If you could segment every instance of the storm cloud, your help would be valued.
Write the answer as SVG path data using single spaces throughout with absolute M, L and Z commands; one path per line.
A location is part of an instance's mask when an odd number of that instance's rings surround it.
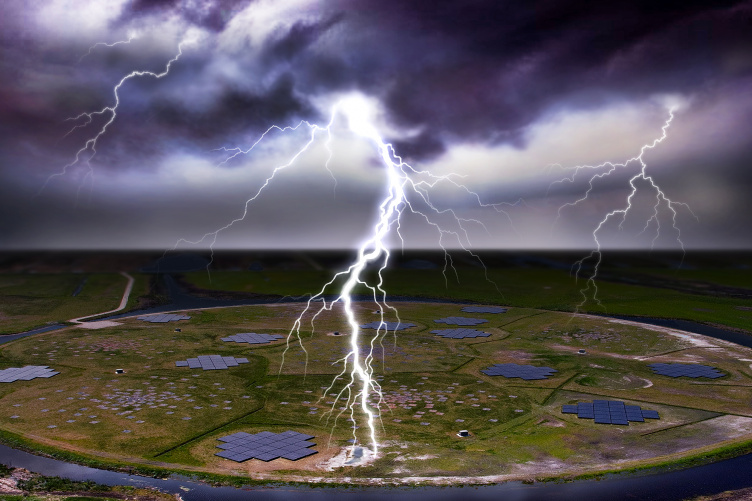
M 70 225 L 126 221 L 138 240 L 138 224 L 129 214 L 150 211 L 166 222 L 166 206 L 180 207 L 190 183 L 179 177 L 213 166 L 218 185 L 205 187 L 206 200 L 222 197 L 237 174 L 227 172 L 249 166 L 242 160 L 220 164 L 217 149 L 249 145 L 273 124 L 292 127 L 302 120 L 323 124 L 329 119 L 326 104 L 339 95 L 358 91 L 380 103 L 386 134 L 397 152 L 410 162 L 472 174 L 480 192 L 495 199 L 538 201 L 539 215 L 524 224 L 539 227 L 552 209 L 583 192 L 580 180 L 549 189 L 553 178 L 542 175 L 547 164 L 597 162 L 633 151 L 660 132 L 668 102 L 679 103 L 675 137 L 660 160 L 666 184 L 676 183 L 676 193 L 701 200 L 706 197 L 691 191 L 711 176 L 729 206 L 706 209 L 705 224 L 689 232 L 691 245 L 700 247 L 711 240 L 730 246 L 752 246 L 752 237 L 727 219 L 733 212 L 752 208 L 742 194 L 752 186 L 749 115 L 752 74 L 752 2 L 545 1 L 527 2 L 402 1 L 387 5 L 372 0 L 304 2 L 180 0 L 95 2 L 80 0 L 80 17 L 71 11 L 77 2 L 5 2 L 2 15 L 3 49 L 0 106 L 2 134 L 3 226 L 12 246 L 39 245 L 29 235 L 45 230 L 45 213 L 73 198 L 92 189 L 118 191 L 117 196 L 92 198 L 103 206 L 85 217 L 70 215 Z M 26 225 L 21 208 L 46 180 L 69 163 L 91 134 L 111 118 L 108 113 L 66 122 L 67 118 L 115 104 L 114 86 L 133 70 L 161 72 L 181 45 L 182 53 L 165 78 L 140 77 L 127 80 L 120 89 L 117 116 L 97 145 L 95 157 L 89 150 L 35 199 Z M 579 117 L 592 117 L 618 133 L 609 150 L 592 141 L 585 150 L 575 150 L 579 132 L 598 133 L 582 124 L 568 142 L 548 144 L 539 131 Z M 528 246 L 587 246 L 592 212 L 579 230 L 577 221 L 562 222 L 566 239 L 556 242 L 540 235 L 526 240 Z M 158 183 L 177 164 L 185 166 L 156 199 L 145 199 L 138 211 L 132 211 L 140 183 Z M 354 199 L 370 200 L 377 189 L 353 179 Z M 368 218 L 371 207 L 353 202 L 351 227 Z M 217 224 L 234 212 L 222 202 L 207 219 Z M 328 241 L 343 246 L 357 237 L 344 237 L 333 227 Z M 196 228 L 176 217 L 172 226 L 190 234 Z M 621 193 L 618 183 L 603 182 L 604 193 Z M 151 234 L 140 242 L 145 246 L 164 245 Z M 626 121 L 626 109 L 641 110 L 630 126 Z M 308 186 L 292 181 L 291 199 Z M 270 202 L 264 214 L 287 212 Z M 471 151 L 473 155 L 458 159 L 457 151 Z M 505 245 L 486 238 L 485 246 Z M 342 208 L 329 207 L 329 214 L 342 213 Z M 324 170 L 321 191 L 329 181 Z M 267 161 L 279 153 L 265 151 Z M 247 192 L 256 178 L 249 174 Z M 716 135 L 714 142 L 698 136 Z

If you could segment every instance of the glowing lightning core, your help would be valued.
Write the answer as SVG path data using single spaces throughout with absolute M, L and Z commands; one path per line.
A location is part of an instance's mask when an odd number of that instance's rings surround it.
M 325 165 L 327 169 L 331 156 L 329 145 L 332 127 L 338 114 L 344 116 L 351 132 L 369 141 L 375 148 L 386 171 L 386 193 L 378 208 L 378 217 L 368 239 L 360 245 L 356 259 L 347 269 L 337 273 L 318 292 L 309 298 L 303 311 L 295 321 L 288 335 L 286 354 L 292 340 L 296 338 L 302 350 L 307 354 L 302 342 L 301 331 L 304 318 L 310 314 L 312 328 L 317 317 L 325 311 L 331 311 L 335 304 L 342 304 L 351 335 L 349 352 L 335 363 L 342 363 L 342 369 L 321 397 L 335 393 L 334 386 L 341 380 L 345 380 L 344 387 L 338 391 L 328 415 L 333 415 L 338 402 L 344 401 L 345 405 L 335 418 L 335 427 L 337 418 L 348 410 L 353 427 L 353 436 L 357 445 L 355 410 L 357 406 L 364 414 L 374 454 L 378 452 L 379 445 L 376 430 L 376 422 L 380 417 L 381 387 L 373 376 L 373 353 L 376 343 L 381 341 L 389 329 L 384 319 L 388 309 L 399 320 L 398 310 L 387 304 L 382 275 L 388 264 L 390 255 L 386 240 L 393 228 L 402 242 L 400 231 L 401 217 L 405 209 L 420 217 L 438 232 L 440 244 L 445 252 L 445 273 L 452 260 L 444 246 L 444 239 L 449 236 L 480 262 L 477 256 L 469 250 L 471 244 L 466 225 L 470 223 L 485 227 L 481 221 L 458 217 L 452 209 L 437 208 L 430 198 L 430 190 L 440 182 L 445 182 L 469 194 L 483 207 L 491 207 L 497 211 L 506 214 L 499 206 L 508 204 L 483 204 L 478 195 L 452 179 L 453 175 L 437 176 L 425 171 L 416 170 L 396 155 L 392 146 L 383 139 L 373 124 L 373 103 L 361 95 L 352 95 L 341 99 L 333 106 L 327 127 L 323 127 L 304 121 L 293 127 L 272 126 L 248 149 L 222 149 L 230 154 L 222 164 L 242 154 L 249 154 L 271 131 L 286 132 L 307 128 L 310 132 L 309 139 L 288 162 L 275 168 L 254 195 L 246 201 L 242 214 L 224 226 L 193 241 L 182 239 L 175 244 L 174 251 L 182 244 L 196 245 L 208 240 L 212 249 L 220 232 L 245 219 L 251 203 L 257 199 L 274 178 L 278 172 L 290 166 L 312 146 L 319 133 L 327 133 L 326 148 L 330 156 Z M 370 347 L 365 355 L 361 355 L 362 334 L 353 307 L 353 292 L 358 285 L 369 289 L 373 302 L 379 307 L 380 325 L 368 343 Z M 457 229 L 447 229 L 434 220 L 434 216 L 448 216 L 454 219 Z M 364 274 L 372 264 L 378 267 L 377 284 L 369 284 Z M 335 298 L 328 301 L 325 292 L 339 280 L 344 280 Z M 422 210 L 415 205 L 419 203 L 427 208 Z M 411 201 L 408 192 L 418 198 Z
M 328 157 L 325 166 L 328 171 L 332 153 L 330 146 L 333 126 L 338 115 L 345 118 L 350 132 L 368 141 L 377 152 L 385 171 L 385 194 L 378 207 L 377 219 L 367 238 L 359 247 L 356 259 L 349 267 L 337 273 L 316 294 L 312 295 L 289 331 L 285 355 L 295 337 L 307 356 L 301 335 L 302 322 L 309 314 L 312 329 L 318 316 L 333 309 L 336 304 L 342 305 L 351 334 L 349 352 L 336 363 L 342 363 L 342 369 L 322 395 L 337 394 L 328 415 L 334 415 L 337 402 L 345 402 L 335 420 L 348 410 L 356 445 L 358 439 L 355 412 L 357 407 L 363 412 L 374 454 L 378 453 L 377 422 L 380 418 L 381 388 L 374 376 L 373 363 L 375 343 L 381 343 L 389 328 L 384 316 L 390 311 L 399 321 L 398 311 L 387 303 L 387 294 L 383 287 L 383 274 L 391 257 L 386 240 L 393 231 L 403 242 L 400 230 L 404 210 L 419 217 L 437 231 L 439 243 L 445 253 L 444 274 L 451 265 L 451 257 L 445 248 L 445 239 L 450 238 L 482 264 L 478 256 L 472 253 L 468 225 L 485 226 L 480 220 L 459 217 L 452 208 L 438 208 L 431 199 L 431 190 L 439 183 L 445 183 L 471 196 L 479 206 L 491 208 L 509 217 L 501 207 L 514 204 L 485 204 L 477 194 L 455 180 L 455 175 L 438 176 L 426 171 L 416 170 L 397 155 L 392 146 L 382 138 L 374 124 L 374 103 L 358 93 L 341 99 L 332 107 L 329 121 L 325 127 L 304 120 L 293 126 L 281 127 L 273 124 L 249 149 L 221 149 L 228 154 L 222 163 L 228 162 L 240 155 L 248 154 L 271 133 L 283 133 L 307 129 L 310 134 L 308 140 L 285 164 L 275 167 L 253 196 L 246 200 L 242 214 L 217 230 L 205 234 L 197 241 L 181 239 L 173 246 L 173 251 L 183 244 L 199 244 L 208 240 L 212 253 L 219 234 L 246 218 L 251 203 L 257 199 L 280 171 L 291 166 L 312 147 L 320 134 L 325 134 Z M 585 261 L 594 257 L 597 262 L 582 291 L 584 305 L 592 287 L 593 297 L 597 302 L 597 287 L 595 281 L 602 258 L 599 232 L 613 218 L 621 218 L 620 227 L 624 223 L 638 189 L 637 181 L 646 181 L 657 195 L 652 216 L 646 221 L 644 232 L 654 223 L 660 233 L 659 209 L 665 207 L 672 212 L 672 227 L 677 233 L 677 241 L 684 249 L 677 223 L 677 207 L 687 205 L 668 198 L 647 170 L 644 154 L 662 142 L 673 119 L 672 109 L 659 137 L 642 147 L 638 155 L 621 163 L 608 162 L 595 166 L 576 166 L 571 176 L 557 182 L 573 182 L 581 172 L 594 171 L 588 180 L 589 186 L 582 198 L 559 207 L 559 216 L 566 207 L 575 206 L 588 199 L 596 181 L 633 164 L 639 165 L 638 172 L 629 179 L 631 191 L 623 208 L 614 210 L 605 215 L 593 232 L 596 249 L 576 264 L 576 276 L 581 273 Z M 42 189 L 55 177 L 64 175 L 69 168 L 79 163 L 87 152 L 88 171 L 83 182 L 94 174 L 89 162 L 97 153 L 97 143 L 115 120 L 121 103 L 119 91 L 128 80 L 142 75 L 160 79 L 169 74 L 171 67 L 182 55 L 184 41 L 179 44 L 177 53 L 160 73 L 142 70 L 126 74 L 113 88 L 114 104 L 93 112 L 86 112 L 70 119 L 76 124 L 67 134 L 86 127 L 96 118 L 105 117 L 105 122 L 86 141 L 69 164 L 48 178 Z M 353 296 L 357 287 L 366 287 L 380 312 L 380 326 L 367 342 L 370 348 L 362 354 L 363 337 L 353 306 Z M 377 269 L 377 283 L 370 283 L 366 277 L 369 267 Z M 330 287 L 343 282 L 331 300 L 326 294 Z M 448 217 L 455 229 L 448 229 L 442 221 Z M 335 390 L 335 385 L 341 381 L 345 383 L 341 389 Z

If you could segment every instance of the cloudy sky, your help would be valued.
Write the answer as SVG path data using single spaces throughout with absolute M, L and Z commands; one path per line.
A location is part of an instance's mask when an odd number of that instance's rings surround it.
M 280 172 L 248 209 L 247 219 L 218 235 L 216 248 L 335 248 L 356 246 L 367 236 L 385 192 L 386 172 L 370 143 L 349 130 L 346 115 L 330 116 L 333 105 L 357 95 L 378 131 L 411 166 L 440 177 L 454 173 L 467 190 L 439 182 L 430 197 L 440 212 L 450 208 L 464 221 L 470 242 L 477 248 L 592 248 L 594 230 L 609 212 L 633 205 L 627 216 L 607 219 L 597 234 L 602 246 L 617 248 L 679 248 L 678 229 L 687 248 L 751 248 L 752 237 L 752 1 L 448 1 L 162 0 L 6 0 L 0 3 L 2 47 L 0 97 L 0 247 L 7 249 L 52 248 L 171 248 L 179 239 L 196 240 L 243 214 L 245 204 L 277 166 L 287 165 L 312 136 L 306 124 L 283 133 L 274 128 L 252 151 L 226 161 L 233 148 L 249 149 L 270 126 L 294 127 L 303 120 L 331 130 L 319 129 L 310 147 Z M 420 217 L 405 215 L 402 228 L 406 247 L 437 247 L 438 232 Z M 674 114 L 663 141 L 635 162 L 576 170 L 577 166 L 625 162 L 661 136 L 672 109 Z M 454 232 L 460 228 L 443 214 L 431 218 Z M 647 177 L 630 181 L 644 167 Z

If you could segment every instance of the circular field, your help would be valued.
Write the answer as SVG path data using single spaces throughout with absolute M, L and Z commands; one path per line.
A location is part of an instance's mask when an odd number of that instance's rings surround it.
M 288 330 L 303 309 L 303 304 L 267 305 L 176 312 L 191 318 L 156 324 L 134 317 L 117 320 L 121 324 L 96 330 L 74 327 L 14 341 L 0 347 L 0 369 L 33 365 L 48 366 L 60 373 L 53 377 L 0 383 L 0 432 L 32 448 L 55 448 L 114 465 L 143 464 L 171 469 L 285 480 L 353 479 L 399 481 L 486 481 L 577 474 L 652 464 L 716 448 L 752 436 L 752 350 L 702 336 L 615 320 L 518 308 L 501 313 L 464 313 L 458 304 L 399 303 L 400 320 L 414 326 L 375 339 L 372 366 L 382 395 L 373 394 L 372 405 L 381 408 L 375 429 L 380 451 L 375 457 L 350 445 L 354 434 L 364 447 L 371 447 L 368 427 L 359 412 L 354 415 L 358 427 L 354 432 L 343 389 L 350 376 L 337 378 L 352 340 L 340 310 L 318 316 L 314 333 L 306 320 L 299 335 L 286 342 Z M 300 459 L 250 459 L 240 462 L 220 456 L 220 438 L 236 433 L 289 432 L 309 435 L 314 453 Z M 563 407 L 597 400 L 622 401 L 627 408 L 657 411 L 659 419 L 630 420 L 627 424 L 601 424 L 591 417 L 562 412 Z M 725 374 L 717 379 L 662 376 L 651 371 L 649 363 L 709 364 Z M 530 380 L 487 375 L 485 371 L 498 363 L 554 368 L 547 378 Z M 207 355 L 246 362 L 224 364 L 228 368 L 205 370 L 188 361 Z M 460 338 L 438 336 L 431 330 L 472 329 L 489 335 Z M 359 323 L 366 324 L 379 319 L 371 304 L 355 304 Z M 487 320 L 469 328 L 435 322 L 452 316 Z M 266 344 L 237 343 L 239 333 L 271 334 Z M 375 330 L 362 330 L 361 356 L 368 356 Z

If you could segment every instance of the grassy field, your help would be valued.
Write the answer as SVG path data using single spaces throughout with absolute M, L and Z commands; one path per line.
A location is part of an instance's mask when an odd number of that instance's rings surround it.
M 118 307 L 128 280 L 118 273 L 54 273 L 46 274 L 16 273 L 2 273 L 0 277 L 0 334 L 6 334 L 26 331 L 52 323 L 61 323 L 71 319 L 114 309 Z M 149 276 L 135 275 L 135 283 L 127 308 L 134 306 L 138 297 L 148 293 Z
M 286 478 L 290 475 L 337 478 L 342 475 L 384 478 L 503 475 L 523 477 L 566 471 L 597 471 L 723 445 L 752 434 L 752 350 L 720 343 L 699 346 L 669 333 L 600 319 L 516 306 L 503 314 L 464 314 L 457 304 L 399 303 L 399 318 L 416 326 L 374 341 L 374 374 L 383 391 L 378 432 L 383 454 L 371 464 L 352 469 L 331 466 L 353 435 L 344 402 L 336 397 L 346 379 L 336 379 L 351 341 L 339 310 L 319 315 L 314 333 L 308 317 L 288 347 L 284 340 L 263 346 L 223 342 L 220 338 L 241 332 L 287 333 L 302 305 L 273 305 L 186 311 L 191 320 L 155 325 L 132 318 L 115 327 L 92 331 L 74 328 L 18 340 L 0 347 L 0 368 L 47 364 L 61 373 L 49 379 L 0 384 L 0 429 L 23 436 L 30 442 L 66 450 L 101 460 L 157 465 L 222 474 Z M 279 459 L 266 463 L 254 459 L 240 464 L 217 457 L 217 438 L 235 432 L 284 431 L 290 429 L 314 435 L 318 454 L 297 462 Z M 659 411 L 662 419 L 624 426 L 602 425 L 561 412 L 561 405 L 599 398 L 615 399 Z M 646 364 L 671 361 L 714 365 L 728 375 L 718 380 L 673 379 L 653 374 Z M 433 320 L 448 316 L 470 316 L 489 320 L 476 328 L 491 333 L 489 337 L 456 340 L 437 337 L 429 331 L 448 327 Z M 529 381 L 487 376 L 479 371 L 493 364 L 508 362 L 553 367 L 557 372 L 547 380 Z M 175 367 L 175 362 L 206 353 L 247 358 L 249 363 L 220 372 Z M 361 324 L 378 319 L 371 304 L 358 303 L 355 310 Z M 562 282 L 550 282 L 550 301 L 565 294 Z M 368 445 L 367 429 L 358 416 L 357 438 Z M 221 273 L 214 273 L 213 287 L 230 287 Z M 519 285 L 531 296 L 541 282 Z M 456 437 L 459 429 L 470 429 L 471 437 Z M 276 284 L 279 292 L 293 284 Z M 375 332 L 363 330 L 367 341 Z M 405 291 L 411 286 L 403 276 Z
M 585 285 L 582 281 L 576 282 L 567 271 L 532 268 L 493 268 L 486 271 L 481 268 L 465 267 L 458 268 L 458 278 L 450 271 L 445 276 L 438 270 L 391 269 L 385 273 L 385 288 L 391 295 L 435 298 L 461 301 L 466 300 L 519 307 L 559 311 L 574 311 L 584 301 L 580 291 Z M 600 305 L 591 300 L 585 302 L 579 309 L 584 312 L 682 319 L 723 325 L 752 332 L 752 299 L 694 294 L 633 284 L 615 283 L 598 281 Z M 309 292 L 317 292 L 331 277 L 331 271 L 298 271 L 270 270 L 261 272 L 247 271 L 235 271 L 197 272 L 184 275 L 187 281 L 201 288 L 211 290 L 224 290 L 297 296 Z M 683 271 L 675 273 L 665 270 L 645 269 L 642 273 L 662 273 L 680 280 L 685 276 L 688 281 L 697 274 L 710 283 L 724 285 L 734 276 L 733 284 L 752 287 L 752 273 L 748 270 L 729 270 Z

